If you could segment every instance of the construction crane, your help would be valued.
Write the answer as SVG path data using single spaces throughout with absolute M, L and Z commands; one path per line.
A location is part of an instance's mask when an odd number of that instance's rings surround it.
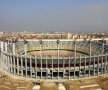
M 6 34 L 1 36 L 0 40 L 3 41 L 5 41 L 7 37 L 7 36 L 11 36 L 11 30 L 9 30 Z
M 4 41 L 8 35 L 8 33 L 7 33 L 3 36 L 2 35 L 0 39 L 2 40 L 0 41 Z

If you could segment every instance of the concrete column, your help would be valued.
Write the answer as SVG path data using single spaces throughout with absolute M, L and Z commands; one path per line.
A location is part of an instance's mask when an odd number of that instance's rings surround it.
M 69 57 L 69 80 L 70 78 L 70 55 Z
M 2 53 L 2 57 L 3 63 L 5 65 L 7 65 L 5 54 Z M 6 66 L 3 67 L 4 70 L 6 70 Z
M 99 54 L 98 56 L 97 67 L 98 71 L 97 69 L 97 75 L 99 75 Z
M 18 54 L 16 58 L 17 58 L 17 73 L 19 76 L 19 59 Z
M 42 78 L 42 57 L 41 59 L 41 80 Z
M 4 57 L 3 53 L 4 49 L 4 43 L 3 45 L 4 42 L 2 40 L 1 45 L 1 55 L 3 59 Z M 4 58 L 3 61 L 4 63 Z
M 40 53 L 41 65 L 41 80 L 42 78 L 42 45 L 41 44 L 43 43 L 40 43 Z
M 105 55 L 104 65 L 105 75 L 106 73 L 106 68 L 107 64 L 106 66 L 107 60 L 107 55 Z
M 11 71 L 11 66 L 10 55 L 8 56 L 9 68 L 9 74 Z
M 58 80 L 59 78 L 59 45 L 60 41 L 58 40 L 56 41 L 58 50 L 58 57 L 57 55 L 58 59 Z
M 21 55 L 21 74 L 23 78 L 23 59 Z
M 80 55 L 79 64 L 79 78 L 80 78 L 81 66 L 81 57 Z
M 5 43 L 5 53 L 7 53 L 7 40 Z
M 93 74 L 95 77 L 95 55 L 93 58 Z
M 48 67 L 47 62 L 48 64 L 47 59 L 47 54 L 46 56 L 46 69 L 48 69 Z M 46 79 L 48 79 L 48 75 L 49 71 L 46 75 Z
M 84 65 L 84 77 L 86 77 L 86 56 L 85 54 Z
M 27 44 L 24 44 L 24 45 L 25 57 L 27 54 Z
M 53 78 L 53 55 L 52 57 L 52 80 Z
M 58 80 L 59 78 L 59 57 L 58 59 Z
M 15 55 L 15 43 L 13 43 L 13 55 Z
M 91 64 L 91 40 L 89 40 L 89 76 L 90 78 L 90 74 L 91 68 L 90 70 Z
M 76 39 L 74 42 L 74 79 L 75 77 L 75 73 L 76 61 Z
M 12 54 L 10 55 L 11 65 L 11 73 L 13 73 L 13 65 L 12 58 Z
M 106 73 L 108 73 L 108 54 L 106 54 Z
M 6 67 L 5 70 L 8 71 L 8 59 L 7 55 L 4 54 L 6 66 L 4 67 Z
M 63 56 L 63 70 L 64 68 L 63 73 L 63 78 L 64 80 L 65 68 L 65 60 Z
M 30 55 L 30 76 L 32 79 L 32 59 Z
M 24 40 L 24 47 L 25 57 L 27 54 L 27 45 L 28 41 Z
M 7 72 L 9 72 L 9 62 L 8 55 L 5 55 L 7 64 L 6 66 L 7 68 Z
M 40 53 L 41 65 L 41 80 L 42 78 L 42 47 L 43 41 L 41 40 L 39 41 L 40 45 Z
M 107 58 L 106 63 L 106 73 L 108 73 L 108 53 L 106 56 L 107 57 L 106 60 Z
M 74 39 L 74 35 L 72 35 L 73 40 Z
M 25 55 L 25 65 L 26 77 L 27 79 L 27 59 Z
M 101 60 L 101 74 L 103 74 L 103 59 L 104 47 L 104 41 L 102 41 L 102 48 L 101 55 L 102 53 Z
M 1 45 L 1 54 L 4 50 L 4 46 L 2 45 L 4 45 L 2 40 Z
M 36 80 L 37 78 L 37 60 L 35 55 L 35 66 L 36 76 Z
M 15 60 L 15 56 L 13 56 L 13 62 L 14 68 L 13 66 L 14 72 L 14 76 L 16 73 L 16 65 Z
M 10 73 L 10 56 L 8 54 L 8 70 Z

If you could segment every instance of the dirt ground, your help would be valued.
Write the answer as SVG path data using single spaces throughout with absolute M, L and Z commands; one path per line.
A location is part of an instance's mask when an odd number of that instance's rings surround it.
M 42 83 L 41 88 L 40 86 L 40 90 L 58 90 L 58 85 L 57 85 L 54 83 Z
M 67 80 L 64 84 L 64 85 L 66 89 L 67 90 L 93 90 L 97 89 L 104 90 L 108 90 L 108 75 L 102 75 L 104 76 L 100 76 L 93 78 L 78 79 L 76 80 Z M 20 87 L 25 87 L 25 89 L 20 89 L 23 90 L 32 90 L 32 89 L 34 85 L 32 82 L 34 81 L 27 79 L 24 80 L 23 78 L 22 80 L 18 78 L 21 78 L 19 77 L 13 76 L 9 75 L 9 77 L 7 74 L 5 78 L 0 78 L 0 85 L 0 90 L 7 90 L 9 89 L 4 89 L 4 87 L 1 87 L 3 85 L 10 87 L 8 88 L 13 88 L 10 90 L 19 90 L 15 88 Z M 55 83 L 50 83 L 50 84 L 47 82 L 43 82 L 40 86 L 40 90 L 58 90 L 58 85 Z M 80 88 L 84 86 L 88 86 L 90 85 L 98 85 L 96 86 L 90 87 Z M 4 72 L 3 74 L 5 74 Z M 7 83 L 8 81 L 8 85 Z
M 13 79 L 0 73 L 0 90 L 32 90 L 32 89 L 34 85 L 32 82 L 30 82 L 22 80 Z M 20 89 L 21 88 L 23 89 Z
M 89 78 L 76 80 L 68 81 L 65 83 L 66 90 L 92 90 L 99 89 L 104 90 L 108 90 L 108 75 L 103 75 L 105 76 L 99 76 L 95 78 Z M 91 87 L 79 88 L 82 86 L 89 86 L 90 85 L 96 85 L 98 86 Z

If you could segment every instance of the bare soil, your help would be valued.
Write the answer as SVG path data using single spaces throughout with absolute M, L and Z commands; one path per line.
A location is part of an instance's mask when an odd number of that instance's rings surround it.
M 42 83 L 41 88 L 40 86 L 40 90 L 58 90 L 58 85 L 57 85 L 54 83 Z
M 65 84 L 65 86 L 66 90 L 90 90 L 97 89 L 108 90 L 108 75 L 103 75 L 105 76 L 99 76 L 94 78 L 90 78 L 75 80 L 67 81 Z M 79 87 L 81 86 L 85 86 L 89 85 L 87 86 L 91 85 L 95 85 L 96 84 L 100 86 L 91 87 L 81 88 Z
M 67 80 L 64 85 L 66 89 L 67 90 L 90 90 L 97 89 L 108 90 L 108 74 L 106 75 L 100 76 L 92 78 L 77 79 L 75 80 Z M 13 76 L 9 74 L 9 75 L 6 74 L 6 77 L 2 78 L 0 78 L 0 86 L 0 90 L 9 90 L 11 89 L 9 89 L 2 87 L 1 86 L 3 85 L 8 87 L 12 89 L 11 90 L 17 90 L 19 90 L 15 88 L 19 87 L 25 87 L 25 89 L 20 89 L 23 90 L 32 90 L 32 89 L 34 85 L 32 82 L 34 81 L 28 79 L 24 79 L 23 77 L 23 79 L 17 76 Z M 40 90 L 58 90 L 58 85 L 55 83 L 49 83 L 45 81 L 41 84 Z M 89 85 L 93 85 L 95 84 L 99 85 L 95 87 L 91 87 L 81 88 L 79 87 Z M 4 74 L 5 76 L 5 73 L 3 73 Z
M 32 82 L 24 81 L 12 79 L 7 76 L 5 77 L 0 77 L 0 90 L 20 90 L 16 88 L 20 87 L 24 87 L 24 89 L 19 89 L 22 90 L 32 90 L 32 89 L 34 85 Z

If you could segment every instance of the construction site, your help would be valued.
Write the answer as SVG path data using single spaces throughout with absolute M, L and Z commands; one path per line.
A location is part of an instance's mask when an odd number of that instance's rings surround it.
M 107 81 L 108 75 L 107 77 L 108 69 L 108 38 L 107 34 L 99 33 L 100 34 L 92 33 L 86 33 L 88 34 L 80 33 L 76 33 L 78 34 L 72 33 L 38 33 L 38 34 L 23 32 L 25 33 L 7 33 L 1 36 L 1 42 L 0 40 L 1 50 L 1 54 L 0 63 L 1 61 L 0 69 L 1 77 L 0 82 L 1 87 L 0 85 L 1 90 L 55 90 L 53 89 L 59 90 L 107 90 Z M 46 86 L 49 85 L 48 87 Z

